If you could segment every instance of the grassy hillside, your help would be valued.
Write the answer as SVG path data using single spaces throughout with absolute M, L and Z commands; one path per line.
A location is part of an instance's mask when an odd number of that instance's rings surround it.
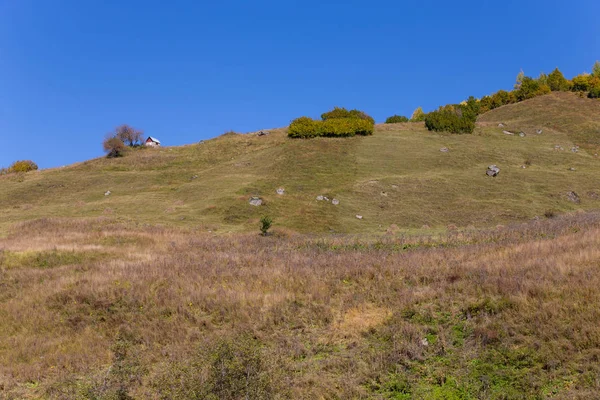
M 392 223 L 412 232 L 426 225 L 432 228 L 487 226 L 531 219 L 551 211 L 556 213 L 598 208 L 600 161 L 596 155 L 600 139 L 600 101 L 579 98 L 570 92 L 552 94 L 494 110 L 481 116 L 474 135 L 451 135 L 428 132 L 422 125 L 409 123 L 377 126 L 374 136 L 338 139 L 290 140 L 284 129 L 273 131 L 269 136 L 229 135 L 189 146 L 134 151 L 121 159 L 98 159 L 63 168 L 0 177 L 0 230 L 15 222 L 43 217 L 87 217 L 108 216 L 122 221 L 183 226 L 220 232 L 256 230 L 260 215 L 271 214 L 277 227 L 306 232 L 384 233 Z M 488 178 L 484 173 L 489 164 L 497 164 L 502 171 L 497 178 Z M 338 206 L 316 200 L 318 194 L 341 200 Z M 254 195 L 262 197 L 265 203 L 260 207 L 249 206 L 248 199 Z M 573 191 L 580 195 L 579 205 L 569 201 L 566 194 Z M 525 137 L 502 134 L 504 129 L 527 133 Z M 278 187 L 286 188 L 283 197 L 275 194 Z M 580 145 L 579 153 L 570 152 L 574 145 Z M 440 152 L 441 147 L 449 147 L 449 153 Z M 506 128 L 498 128 L 498 122 L 506 123 Z M 540 136 L 535 129 L 544 129 Z
M 256 234 L 215 235 L 176 228 L 142 227 L 105 218 L 85 220 L 47 219 L 16 224 L 0 245 L 0 399 L 232 399 L 595 399 L 600 391 L 600 311 L 597 305 L 600 300 L 600 215 L 580 214 L 498 230 L 367 241 L 341 235 L 312 238 L 297 234 L 262 237 Z

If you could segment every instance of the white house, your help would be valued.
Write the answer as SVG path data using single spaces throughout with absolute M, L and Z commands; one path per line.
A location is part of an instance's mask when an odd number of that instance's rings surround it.
M 145 142 L 145 145 L 148 146 L 156 147 L 161 145 L 160 141 L 157 139 L 153 137 L 149 136 Z

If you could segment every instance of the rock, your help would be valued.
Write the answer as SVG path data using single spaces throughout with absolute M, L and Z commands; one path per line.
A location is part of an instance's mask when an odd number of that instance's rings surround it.
M 255 206 L 261 206 L 263 202 L 261 198 L 259 197 L 252 197 L 249 202 L 250 205 Z
M 578 153 L 579 147 L 580 146 L 573 146 L 571 149 L 572 152 L 574 153 Z
M 505 124 L 501 123 L 500 124 L 499 122 L 498 127 L 501 128 L 505 127 Z
M 360 220 L 364 219 L 363 218 L 363 216 L 362 215 L 358 215 L 358 213 L 355 217 Z
M 564 149 L 563 147 L 559 145 L 555 145 L 554 149 L 559 151 L 563 151 Z
M 599 199 L 600 197 L 598 193 L 591 191 L 587 193 L 589 198 L 595 199 Z
M 576 169 L 572 167 L 568 169 L 570 170 L 568 171 L 576 171 Z
M 316 198 L 317 201 L 322 201 L 324 200 L 324 196 L 320 195 L 319 194 Z
M 257 135 L 258 136 L 265 136 L 269 134 L 269 132 L 268 131 L 264 131 L 262 130 L 258 132 Z
M 520 137 L 524 137 L 527 135 L 523 132 L 520 132 L 519 135 Z
M 429 345 L 428 339 L 426 338 L 425 338 L 421 340 L 421 344 L 426 347 Z
M 111 191 L 106 191 L 104 194 L 105 196 L 109 196 L 111 193 Z
M 541 134 L 542 134 L 543 130 L 541 129 L 537 129 L 536 132 L 538 135 Z
M 334 205 L 339 205 L 339 200 L 335 198 L 333 199 L 332 199 L 331 203 Z
M 571 192 L 567 192 L 567 199 L 572 202 L 578 204 L 580 203 L 580 197 L 573 191 L 569 191 Z
M 283 188 L 278 188 L 276 191 L 278 195 L 283 195 L 285 191 L 285 189 Z
M 499 174 L 500 170 L 496 165 L 489 165 L 487 169 L 486 174 L 491 177 L 495 177 Z
M 388 196 L 387 192 L 381 192 L 380 195 L 384 197 L 387 197 Z
M 514 133 L 509 131 L 505 131 L 507 130 L 503 131 L 504 134 L 509 135 L 514 135 Z
M 194 177 L 193 175 L 191 179 L 193 180 L 198 178 L 198 175 L 194 175 Z
M 328 202 L 331 200 L 327 197 L 325 196 L 324 195 L 323 200 Z
M 528 167 L 526 165 L 522 165 L 521 167 L 522 169 L 526 169 Z
M 445 153 L 449 152 L 449 149 L 446 147 L 442 147 L 440 150 L 440 152 L 444 152 Z

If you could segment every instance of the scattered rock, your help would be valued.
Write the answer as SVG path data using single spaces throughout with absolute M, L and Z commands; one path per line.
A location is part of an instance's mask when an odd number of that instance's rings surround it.
M 505 131 L 507 130 L 503 131 L 504 134 L 509 135 L 514 135 L 514 133 L 509 131 Z
M 568 169 L 570 170 L 568 171 L 576 171 L 576 169 L 572 167 Z
M 322 201 L 324 200 L 324 196 L 320 195 L 319 194 L 316 198 L 317 201 Z
M 498 127 L 501 128 L 505 127 L 505 124 L 504 123 L 500 123 L 499 122 Z
M 536 132 L 538 135 L 541 134 L 542 134 L 543 130 L 541 129 L 537 129 Z
M 339 205 L 339 200 L 334 198 L 335 199 L 332 199 L 331 203 L 334 205 Z
M 257 135 L 258 136 L 265 136 L 269 134 L 269 132 L 268 131 L 264 131 L 262 130 L 258 132 Z
M 523 132 L 520 132 L 519 135 L 520 137 L 524 137 L 527 135 Z
M 571 192 L 567 192 L 567 199 L 572 202 L 578 204 L 580 203 L 580 197 L 573 191 L 569 191 Z
M 564 149 L 563 147 L 559 145 L 555 145 L 554 149 L 559 151 L 563 151 Z
M 440 152 L 444 152 L 445 153 L 449 152 L 449 149 L 446 147 L 442 147 L 440 150 Z
M 358 215 L 358 213 L 355 217 L 360 220 L 364 219 L 363 218 L 363 216 L 362 215 Z
M 421 340 L 421 344 L 426 347 L 427 346 L 429 345 L 428 339 L 426 338 L 425 338 Z
M 252 197 L 249 202 L 250 205 L 255 206 L 261 206 L 263 202 L 261 198 L 259 197 Z
M 577 146 L 573 146 L 571 149 L 572 152 L 574 153 L 578 153 L 579 149 L 579 146 L 575 145 Z
M 194 175 L 194 177 L 193 175 L 191 179 L 193 180 L 198 178 L 198 175 Z
M 327 197 L 325 196 L 324 195 L 323 200 L 328 202 L 331 200 Z
M 486 174 L 491 177 L 495 177 L 499 174 L 500 170 L 496 165 L 489 165 L 487 169 Z
M 593 199 L 599 199 L 600 197 L 600 195 L 598 193 L 591 191 L 587 193 L 588 197 L 592 198 Z
M 285 191 L 285 189 L 283 188 L 278 188 L 276 191 L 278 195 L 283 195 Z
M 104 194 L 105 196 L 109 196 L 111 193 L 111 191 L 106 191 Z
M 528 167 L 526 165 L 522 165 L 521 167 L 522 169 L 526 169 Z
M 381 192 L 380 195 L 386 197 L 388 196 L 387 192 Z

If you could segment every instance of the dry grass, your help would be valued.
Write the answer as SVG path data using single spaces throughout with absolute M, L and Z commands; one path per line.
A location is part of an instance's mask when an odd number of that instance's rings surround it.
M 415 237 L 389 235 L 380 240 L 346 236 L 312 237 L 280 231 L 269 237 L 247 234 L 213 236 L 199 231 L 127 223 L 105 217 L 87 220 L 45 219 L 15 224 L 0 245 L 0 397 L 10 399 L 33 398 L 245 398 L 430 398 L 434 399 L 593 398 L 600 389 L 600 311 L 597 306 L 600 301 L 600 215 L 579 214 L 500 229 L 457 231 L 448 235 Z M 34 254 L 45 267 L 13 262 L 14 254 Z M 44 257 L 57 252 L 84 258 L 44 264 Z

